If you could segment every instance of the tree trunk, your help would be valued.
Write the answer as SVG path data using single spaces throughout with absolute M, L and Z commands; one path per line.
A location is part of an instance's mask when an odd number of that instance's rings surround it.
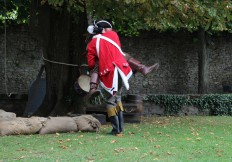
M 204 30 L 202 29 L 201 28 L 198 32 L 199 36 L 199 51 L 198 55 L 199 65 L 199 69 L 198 74 L 199 72 L 198 79 L 198 93 L 200 94 L 204 94 L 208 93 L 209 76 L 208 75 L 208 64 L 209 58 L 207 50 L 206 39 L 206 34 Z
M 36 112 L 35 115 L 42 116 L 48 116 L 65 115 L 67 112 L 75 110 L 77 112 L 85 113 L 85 108 L 84 108 L 86 100 L 83 96 L 77 96 L 73 88 L 74 83 L 76 79 L 80 74 L 80 66 L 71 66 L 62 64 L 62 63 L 75 64 L 75 65 L 80 64 L 83 60 L 80 58 L 85 50 L 83 31 L 84 27 L 86 29 L 87 23 L 79 23 L 83 25 L 78 25 L 78 29 L 74 23 L 71 14 L 67 11 L 65 7 L 61 10 L 56 10 L 46 4 L 44 5 L 37 4 L 37 10 L 39 14 L 37 20 L 38 18 L 38 32 L 37 36 L 41 42 L 43 49 L 43 56 L 50 61 L 45 61 L 46 73 L 46 95 L 43 103 Z M 87 22 L 85 14 L 81 14 L 78 21 L 85 20 L 82 22 Z M 76 106 L 74 100 L 80 100 Z M 34 0 L 34 7 L 36 2 L 38 1 Z

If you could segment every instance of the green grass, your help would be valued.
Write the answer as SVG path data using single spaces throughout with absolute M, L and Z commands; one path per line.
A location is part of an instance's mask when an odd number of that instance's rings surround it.
M 85 133 L 81 132 L 75 133 L 69 133 L 42 135 L 31 135 L 5 136 L 0 137 L 0 162 L 23 161 L 33 162 L 34 161 L 51 161 L 58 162 L 62 161 L 75 162 L 83 161 L 84 162 L 96 162 L 100 161 L 105 162 L 120 162 L 118 161 L 132 162 L 169 161 L 177 162 L 184 161 L 182 162 L 192 161 L 207 162 L 219 161 L 221 162 L 232 161 L 232 118 L 228 116 L 197 116 L 193 117 L 162 117 L 142 118 L 142 122 L 139 124 L 125 124 L 125 133 L 124 137 L 118 137 L 106 134 L 111 130 L 111 125 L 106 125 L 102 126 L 100 133 Z

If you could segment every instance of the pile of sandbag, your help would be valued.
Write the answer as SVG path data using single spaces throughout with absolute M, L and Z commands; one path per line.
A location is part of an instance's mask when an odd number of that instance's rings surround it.
M 4 121 L 0 121 L 0 135 L 11 135 L 28 134 L 34 134 L 38 132 L 42 127 L 41 121 L 40 121 L 38 117 L 24 118 L 16 117 L 18 118 L 16 118 L 12 120 Z
M 0 110 L 0 134 L 1 136 L 5 135 L 9 135 L 30 134 L 36 134 L 34 133 L 45 134 L 57 133 L 74 132 L 82 131 L 93 132 L 98 132 L 100 128 L 101 124 L 98 120 L 91 115 L 82 115 L 75 117 L 70 117 L 66 116 L 62 117 L 50 117 L 46 118 L 42 117 L 34 117 L 26 118 L 16 117 L 16 114 L 9 112 L 5 112 L 4 110 Z
M 16 118 L 16 114 L 11 112 L 7 112 L 1 109 L 0 110 L 0 123 L 2 121 L 6 121 L 15 119 Z
M 39 132 L 41 134 L 59 133 L 64 132 L 74 132 L 81 131 L 94 132 L 98 132 L 100 128 L 101 124 L 97 119 L 90 115 L 80 115 L 82 116 L 72 117 L 67 117 L 69 116 L 61 117 L 49 117 L 46 122 L 44 122 L 42 127 Z

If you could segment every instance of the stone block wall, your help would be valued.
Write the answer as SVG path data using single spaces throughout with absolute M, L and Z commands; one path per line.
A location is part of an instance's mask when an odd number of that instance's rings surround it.
M 30 86 L 35 79 L 39 71 L 41 64 L 43 63 L 42 58 L 42 51 L 41 47 L 36 40 L 31 37 L 27 27 L 18 27 L 16 28 L 7 30 L 6 35 L 6 54 L 5 51 L 5 34 L 1 30 L 0 37 L 0 90 L 0 94 L 12 93 L 13 94 L 27 94 Z
M 210 58 L 209 63 L 209 73 L 210 81 L 209 88 L 211 93 L 220 93 L 222 90 L 222 85 L 231 85 L 232 87 L 232 34 L 224 34 L 224 35 L 216 37 L 212 37 L 209 43 L 210 48 L 209 49 L 209 54 Z
M 156 62 L 160 62 L 160 67 L 157 72 L 155 72 L 145 77 L 138 73 L 130 80 L 131 85 L 130 90 L 126 92 L 124 91 L 125 94 L 194 94 L 198 92 L 198 61 L 197 38 L 194 33 L 182 32 L 176 33 L 168 32 L 164 33 L 151 32 L 147 33 L 143 33 L 138 37 L 120 37 L 123 51 L 127 52 L 144 64 L 151 65 Z M 31 37 L 29 30 L 25 27 L 18 27 L 7 30 L 7 47 L 6 58 L 4 50 L 5 45 L 4 36 L 4 32 L 0 30 L 0 94 L 6 94 L 6 84 L 9 93 L 22 94 L 27 93 L 33 80 L 35 80 L 41 65 L 43 63 L 42 56 L 42 50 L 40 44 L 35 39 Z M 209 76 L 210 80 L 209 89 L 209 93 L 223 93 L 222 84 L 232 82 L 232 34 L 223 34 L 219 36 L 210 36 L 208 45 L 209 59 Z M 5 74 L 7 79 L 5 81 Z M 5 66 L 5 60 L 6 62 L 6 69 Z
M 121 38 L 122 42 L 123 50 L 129 53 L 146 65 L 151 65 L 156 62 L 160 62 L 160 67 L 158 71 L 151 74 L 144 78 L 141 74 L 136 74 L 131 80 L 131 88 L 128 93 L 139 94 L 194 94 L 198 93 L 198 58 L 197 37 L 195 33 L 182 32 L 176 33 L 166 33 L 148 32 L 150 33 L 145 33 L 138 37 L 128 38 Z M 210 36 L 208 41 L 209 65 L 209 93 L 223 93 L 222 83 L 232 84 L 232 34 L 227 33 L 219 36 Z

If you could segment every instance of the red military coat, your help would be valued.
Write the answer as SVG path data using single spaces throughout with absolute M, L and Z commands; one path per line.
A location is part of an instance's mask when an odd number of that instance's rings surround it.
M 106 90 L 113 95 L 116 90 L 117 92 L 118 88 L 118 74 L 120 75 L 127 90 L 129 87 L 128 81 L 132 74 L 132 71 L 128 63 L 124 57 L 123 55 L 124 55 L 122 51 L 121 50 L 121 45 L 117 33 L 113 31 L 108 31 L 105 33 L 94 36 L 90 43 L 89 43 L 87 48 L 88 56 L 87 54 L 88 65 L 90 69 L 94 68 L 97 62 L 98 62 L 99 66 L 99 73 L 100 85 Z

